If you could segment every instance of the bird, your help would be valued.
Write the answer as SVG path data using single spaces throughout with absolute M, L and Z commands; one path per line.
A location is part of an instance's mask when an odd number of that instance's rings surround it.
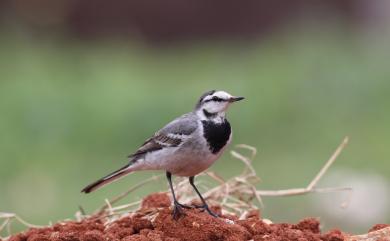
M 105 185 L 136 171 L 147 170 L 160 170 L 165 171 L 167 179 L 173 199 L 173 218 L 177 219 L 184 214 L 183 208 L 199 208 L 206 211 L 215 218 L 219 216 L 211 211 L 205 200 L 194 183 L 195 176 L 209 168 L 222 154 L 231 141 L 232 137 L 232 131 L 231 126 L 226 117 L 226 112 L 231 104 L 244 99 L 244 97 L 234 96 L 225 91 L 219 90 L 211 90 L 206 92 L 200 97 L 192 111 L 181 116 L 175 119 L 158 131 L 150 138 L 145 141 L 134 153 L 128 156 L 128 163 L 121 168 L 94 182 L 82 189 L 82 192 L 89 193 Z M 184 177 L 188 177 L 189 183 L 200 198 L 202 205 L 194 206 L 189 206 L 178 202 L 172 183 L 172 175 Z

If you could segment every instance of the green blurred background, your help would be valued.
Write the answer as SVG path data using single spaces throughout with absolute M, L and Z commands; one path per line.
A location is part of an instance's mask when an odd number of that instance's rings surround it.
M 175 0 L 170 1 L 171 12 L 151 3 L 139 9 L 149 24 L 129 18 L 112 18 L 117 11 L 127 17 L 136 12 L 120 12 L 122 1 L 111 2 L 110 14 L 105 15 L 101 0 L 97 7 L 86 4 L 61 5 L 66 1 L 18 1 L 8 0 L 0 6 L 0 211 L 13 212 L 32 223 L 41 224 L 73 217 L 80 204 L 88 213 L 103 204 L 104 200 L 122 192 L 132 185 L 159 172 L 137 173 L 89 195 L 80 194 L 80 188 L 126 163 L 126 156 L 135 150 L 144 140 L 173 118 L 192 109 L 200 95 L 206 90 L 221 89 L 236 95 L 245 96 L 246 100 L 232 107 L 227 114 L 234 129 L 233 145 L 243 143 L 256 147 L 259 152 L 254 165 L 262 179 L 259 189 L 282 189 L 306 186 L 347 134 L 351 142 L 319 186 L 351 186 L 355 189 L 349 210 L 339 209 L 344 193 L 316 194 L 296 197 L 264 198 L 263 216 L 277 222 L 295 222 L 307 216 L 320 217 L 324 230 L 338 227 L 350 232 L 366 232 L 374 223 L 390 223 L 389 201 L 390 145 L 390 60 L 389 33 L 390 15 L 384 9 L 390 10 L 386 0 L 365 4 L 361 1 L 332 1 L 320 7 L 308 1 L 297 1 L 298 9 L 262 1 L 255 5 L 235 6 L 241 4 L 229 1 L 231 10 L 237 7 L 240 14 L 224 11 L 226 5 L 207 5 L 192 12 Z M 226 178 L 234 176 L 243 165 L 227 153 L 210 169 Z M 167 189 L 166 180 L 145 186 L 132 194 L 124 202 L 140 199 L 149 193 Z M 207 17 L 198 23 L 204 11 L 212 12 L 217 7 L 216 17 Z M 183 8 L 194 15 L 184 18 Z M 175 25 L 180 18 L 184 19 L 179 27 Z

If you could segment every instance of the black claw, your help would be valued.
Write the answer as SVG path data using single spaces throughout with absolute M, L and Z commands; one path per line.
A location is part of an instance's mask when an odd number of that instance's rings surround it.
M 185 214 L 182 209 L 181 206 L 175 203 L 174 205 L 174 209 L 172 215 L 174 220 L 177 220 L 184 215 L 185 215 Z
M 207 205 L 204 209 L 212 216 L 216 218 L 220 217 L 219 216 L 210 210 L 208 206 Z
M 200 209 L 204 209 L 201 211 L 206 211 L 212 216 L 216 218 L 220 217 L 209 209 L 208 205 L 196 205 L 196 208 Z
M 205 205 L 197 205 L 195 204 L 191 206 L 194 208 L 201 209 L 205 209 Z

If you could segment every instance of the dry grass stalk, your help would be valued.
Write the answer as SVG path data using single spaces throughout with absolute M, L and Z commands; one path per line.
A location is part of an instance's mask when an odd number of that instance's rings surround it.
M 4 231 L 5 230 L 6 231 L 8 236 L 10 236 L 12 233 L 11 226 L 13 221 L 15 220 L 25 226 L 29 228 L 38 228 L 42 227 L 42 226 L 31 224 L 27 222 L 14 213 L 10 213 L 0 212 L 0 219 L 2 222 L 0 225 L 0 234 Z M 1 235 L 0 235 L 0 239 L 4 239 L 5 240 L 9 237 L 4 237 L 2 238 Z

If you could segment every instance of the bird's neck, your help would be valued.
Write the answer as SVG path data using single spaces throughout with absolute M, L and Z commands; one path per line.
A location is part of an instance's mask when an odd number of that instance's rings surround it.
M 200 109 L 196 111 L 196 115 L 203 121 L 203 120 L 207 121 L 211 121 L 217 123 L 221 123 L 225 121 L 226 116 L 225 112 L 218 112 L 212 113 L 214 112 L 208 112 L 208 111 L 204 109 Z

